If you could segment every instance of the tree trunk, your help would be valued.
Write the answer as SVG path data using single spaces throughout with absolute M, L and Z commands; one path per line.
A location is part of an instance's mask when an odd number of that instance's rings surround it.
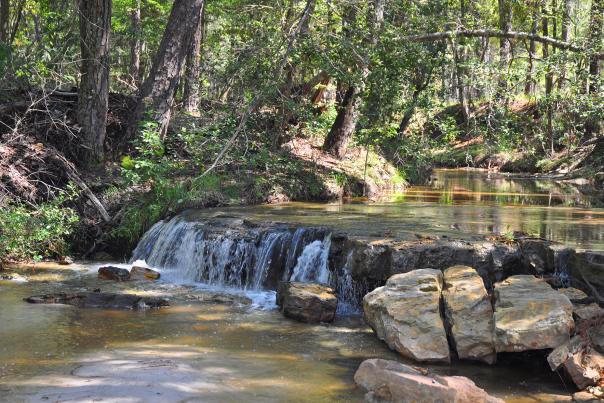
M 188 50 L 185 72 L 185 79 L 183 95 L 183 109 L 190 113 L 198 112 L 200 100 L 200 71 L 201 65 L 200 61 L 201 55 L 201 50 L 203 41 L 205 20 L 205 1 L 203 1 L 202 7 L 200 13 L 199 23 L 198 23 Z
M 534 96 L 536 87 L 535 74 L 535 59 L 537 51 L 537 43 L 535 40 L 531 39 L 529 43 L 529 59 L 526 79 L 525 90 L 525 95 L 530 96 Z M 536 35 L 538 30 L 538 5 L 535 0 L 531 5 L 532 11 L 531 13 L 532 17 L 531 34 Z
M 546 110 L 546 130 L 549 141 L 549 151 L 553 156 L 554 150 L 553 123 L 553 114 L 550 96 L 553 88 L 553 73 L 548 65 L 546 68 L 545 81 L 545 92 L 547 105 Z M 543 5 L 542 27 L 543 35 L 548 37 L 549 31 L 549 14 L 547 6 L 547 0 L 544 0 Z M 549 63 L 548 59 L 549 57 L 549 46 L 545 42 L 542 46 L 543 59 L 545 63 Z
M 204 0 L 175 0 L 171 12 L 169 19 L 158 50 L 155 56 L 149 76 L 143 84 L 135 118 L 135 129 L 142 117 L 146 114 L 150 114 L 153 120 L 158 123 L 158 128 L 161 138 L 165 137 L 170 120 L 173 104 L 189 46 L 198 25 Z
M 141 29 L 141 0 L 134 0 L 134 5 L 131 14 L 131 35 L 130 64 L 129 71 L 132 82 L 136 88 L 139 88 L 142 76 L 140 68 L 140 57 L 142 48 Z
M 589 79 L 588 92 L 593 96 L 597 95 L 601 71 L 600 64 L 600 60 L 598 54 L 602 49 L 602 39 L 604 15 L 604 0 L 592 0 L 590 15 L 589 30 L 589 42 L 588 46 L 590 55 L 589 60 Z M 586 133 L 588 136 L 599 135 L 601 127 L 597 119 L 589 119 L 586 123 Z
M 570 35 L 572 24 L 572 17 L 574 13 L 574 0 L 564 0 L 563 7 L 562 25 L 561 32 L 561 40 L 567 43 L 570 39 Z M 560 70 L 560 76 L 558 80 L 558 88 L 560 91 L 563 87 L 566 80 L 566 67 L 563 63 Z
M 9 0 L 0 0 L 0 43 L 7 44 L 9 36 L 9 22 L 10 4 Z
M 348 144 L 352 137 L 356 128 L 359 113 L 360 93 L 360 89 L 354 85 L 350 85 L 344 96 L 341 104 L 339 108 L 337 116 L 325 140 L 323 147 L 327 152 L 340 159 L 343 158 L 347 150 Z
M 361 66 L 363 79 L 358 83 L 351 83 L 345 93 L 338 109 L 338 113 L 334 122 L 323 145 L 323 149 L 329 153 L 340 159 L 346 154 L 348 144 L 354 134 L 359 114 L 363 81 L 369 75 L 369 66 L 366 64 Z M 384 4 L 383 0 L 373 0 L 370 4 L 370 12 L 367 16 L 368 24 L 371 28 L 369 37 L 365 41 L 368 46 L 375 46 L 378 38 L 380 29 L 382 28 L 384 15 Z M 354 4 L 345 11 L 343 19 L 343 31 L 345 36 L 349 36 L 355 27 L 356 13 L 356 8 Z
M 505 93 L 507 86 L 507 76 L 506 72 L 508 71 L 511 57 L 511 42 L 506 38 L 500 38 L 500 59 L 501 75 L 499 83 L 500 92 Z M 509 32 L 512 28 L 512 10 L 510 0 L 498 0 L 499 27 L 502 32 Z
M 111 0 L 78 0 L 80 27 L 81 61 L 81 79 L 78 97 L 78 121 L 81 127 L 82 141 L 87 150 L 86 160 L 88 164 L 93 165 L 103 160 L 104 152 L 104 143 L 106 132 L 106 122 L 108 105 L 109 83 L 109 46 L 111 15 Z

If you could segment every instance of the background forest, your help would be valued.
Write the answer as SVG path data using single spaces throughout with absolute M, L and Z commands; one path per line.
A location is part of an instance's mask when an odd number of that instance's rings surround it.
M 373 196 L 424 179 L 431 166 L 478 166 L 518 172 L 544 172 L 594 178 L 604 169 L 604 146 L 601 123 L 604 113 L 602 74 L 604 1 L 600 0 L 283 0 L 77 0 L 0 0 L 0 258 L 8 260 L 64 256 L 70 250 L 88 255 L 111 247 L 126 254 L 144 231 L 157 220 L 188 207 L 298 200 L 327 200 L 343 196 Z

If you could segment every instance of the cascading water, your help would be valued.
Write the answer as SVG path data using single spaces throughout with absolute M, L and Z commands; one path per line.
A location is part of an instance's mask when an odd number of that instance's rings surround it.
M 358 310 L 358 297 L 355 292 L 356 286 L 348 271 L 348 261 L 345 267 L 332 271 L 329 266 L 329 255 L 331 247 L 331 232 L 324 228 L 302 227 L 294 228 L 276 225 L 262 227 L 252 225 L 242 228 L 243 222 L 235 222 L 225 219 L 217 223 L 195 221 L 178 216 L 168 221 L 160 221 L 145 234 L 133 252 L 131 262 L 142 261 L 161 272 L 162 278 L 175 283 L 200 283 L 215 287 L 251 291 L 274 290 L 280 280 L 321 283 L 329 285 L 338 291 L 341 307 L 338 311 L 347 313 Z

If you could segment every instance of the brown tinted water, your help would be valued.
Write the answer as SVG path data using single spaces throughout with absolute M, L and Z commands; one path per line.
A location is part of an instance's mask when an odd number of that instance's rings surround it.
M 264 220 L 336 227 L 360 238 L 383 238 L 416 239 L 416 234 L 427 236 L 447 236 L 455 238 L 465 238 L 519 231 L 535 236 L 557 241 L 579 249 L 604 251 L 604 208 L 596 207 L 600 203 L 598 198 L 581 193 L 577 187 L 552 181 L 517 178 L 471 170 L 435 170 L 430 186 L 411 187 L 404 193 L 376 202 L 362 202 L 322 204 L 318 203 L 289 203 L 240 208 L 210 209 L 188 212 L 195 219 L 218 215 L 232 215 L 254 220 Z
M 142 402 L 201 401 L 275 401 L 308 402 L 361 401 L 363 394 L 354 386 L 353 375 L 361 360 L 374 357 L 402 360 L 399 356 L 388 350 L 357 317 L 340 318 L 332 326 L 306 325 L 283 318 L 276 310 L 261 310 L 239 305 L 203 304 L 191 300 L 205 292 L 193 288 L 166 284 L 138 283 L 118 284 L 96 280 L 93 274 L 98 265 L 75 265 L 81 272 L 55 267 L 21 270 L 29 282 L 0 282 L 0 402 L 34 401 L 97 401 Z M 519 363 L 501 362 L 495 366 L 457 362 L 450 365 L 430 366 L 436 373 L 468 376 L 491 393 L 511 401 L 554 401 L 569 397 L 559 378 L 548 370 L 543 357 L 537 357 L 532 361 Z M 63 305 L 28 305 L 21 299 L 32 294 L 96 287 L 116 291 L 170 296 L 173 305 L 167 309 L 143 311 L 85 310 Z

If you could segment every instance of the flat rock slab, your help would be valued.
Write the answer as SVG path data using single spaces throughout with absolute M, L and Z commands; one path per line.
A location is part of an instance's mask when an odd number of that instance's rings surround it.
M 334 290 L 329 287 L 319 284 L 295 282 L 281 282 L 277 288 L 276 302 L 285 316 L 299 321 L 308 323 L 331 322 L 334 320 L 337 308 L 337 297 Z
M 395 275 L 389 278 L 385 286 L 377 288 L 365 296 L 363 300 L 364 319 L 373 329 L 379 338 L 387 343 L 389 347 L 404 356 L 422 362 L 450 362 L 450 353 L 445 328 L 441 318 L 440 305 L 440 299 L 442 287 L 442 271 L 433 269 L 421 269 L 407 273 Z
M 463 359 L 480 360 L 491 364 L 495 362 L 496 356 L 492 332 L 493 326 L 493 309 L 482 278 L 475 269 L 467 266 L 453 266 L 444 271 L 444 286 L 443 297 L 445 309 L 445 315 L 450 333 L 459 358 Z
M 517 352 L 551 348 L 555 348 L 569 341 L 570 334 L 574 331 L 573 306 L 567 297 L 553 289 L 546 282 L 531 275 L 517 275 L 495 284 L 494 290 L 495 298 L 494 329 L 495 347 L 497 352 Z
M 83 292 L 81 293 L 57 293 L 32 296 L 24 299 L 27 303 L 46 304 L 63 304 L 76 306 L 82 308 L 128 309 L 138 309 L 157 308 L 169 306 L 168 300 L 162 298 L 144 297 L 128 294 L 101 293 L 99 292 Z
M 427 370 L 411 367 L 395 361 L 376 359 L 370 359 L 363 362 L 355 373 L 354 379 L 357 384 L 367 392 L 365 400 L 369 402 L 444 402 L 467 403 L 498 403 L 503 401 L 490 395 L 482 389 L 478 387 L 469 378 L 458 376 L 446 376 L 430 375 Z

